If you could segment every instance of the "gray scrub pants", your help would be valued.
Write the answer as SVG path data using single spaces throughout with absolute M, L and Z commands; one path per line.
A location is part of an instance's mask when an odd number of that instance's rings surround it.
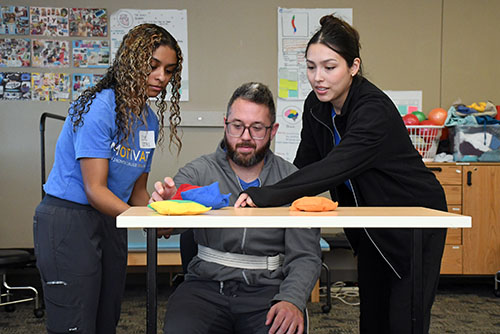
M 119 320 L 121 303 L 125 285 L 127 256 L 127 229 L 117 229 L 115 219 L 100 213 L 90 206 L 67 201 L 46 195 L 35 211 L 34 222 L 34 242 L 38 268 L 41 276 L 46 310 L 46 325 L 48 333 L 85 333 L 112 334 L 116 332 L 116 326 Z
M 273 298 L 279 291 L 279 286 L 250 286 L 242 282 L 228 281 L 222 283 L 214 281 L 187 280 L 180 284 L 168 300 L 164 329 L 165 334 L 244 334 L 267 334 L 271 326 L 265 326 L 266 317 Z

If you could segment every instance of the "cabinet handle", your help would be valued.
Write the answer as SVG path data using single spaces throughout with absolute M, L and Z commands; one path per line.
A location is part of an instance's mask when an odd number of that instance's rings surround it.
M 469 171 L 467 173 L 467 185 L 470 186 L 472 185 L 472 173 L 473 172 Z
M 428 168 L 432 171 L 441 172 L 442 170 L 442 168 L 440 167 L 430 167 Z

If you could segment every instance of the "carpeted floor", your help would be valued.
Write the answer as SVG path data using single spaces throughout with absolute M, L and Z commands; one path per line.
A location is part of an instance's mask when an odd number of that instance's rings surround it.
M 446 278 L 441 280 L 437 297 L 432 312 L 431 334 L 453 333 L 462 334 L 500 334 L 500 299 L 493 294 L 493 279 L 476 279 Z M 321 309 L 321 303 L 308 305 L 310 320 L 310 333 L 319 334 L 344 334 L 359 333 L 357 328 L 359 312 L 358 306 L 348 306 L 337 300 L 333 300 L 333 307 L 329 314 L 322 314 Z M 117 333 L 123 334 L 145 333 L 145 297 L 144 286 L 138 285 L 128 285 L 122 307 L 122 314 Z M 34 318 L 32 302 L 17 305 L 15 312 L 10 313 L 0 310 L 0 333 L 7 334 L 44 333 L 44 319 Z M 166 307 L 166 302 L 171 288 L 160 286 L 158 300 L 159 317 L 158 328 L 162 329 L 163 317 Z

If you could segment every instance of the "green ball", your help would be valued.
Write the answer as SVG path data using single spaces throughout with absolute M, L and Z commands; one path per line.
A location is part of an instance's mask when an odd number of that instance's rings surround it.
M 413 114 L 418 118 L 419 122 L 421 122 L 425 120 L 426 119 L 426 115 L 421 111 L 415 111 L 411 113 Z

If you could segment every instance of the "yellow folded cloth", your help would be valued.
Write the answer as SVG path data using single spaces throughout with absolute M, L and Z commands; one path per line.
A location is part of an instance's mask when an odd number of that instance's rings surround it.
M 305 196 L 294 201 L 289 209 L 292 211 L 307 211 L 312 212 L 331 211 L 335 210 L 338 206 L 338 202 L 335 202 L 327 198 L 319 196 L 315 196 L 311 197 Z
M 151 208 L 157 212 L 163 215 L 194 215 L 202 213 L 211 210 L 211 207 L 207 207 L 203 205 L 193 201 L 185 200 L 166 200 L 154 202 L 148 205 Z
M 466 106 L 469 108 L 471 108 L 477 110 L 478 112 L 482 112 L 485 111 L 487 104 L 486 102 L 481 102 L 477 103 L 475 102 L 470 105 Z

